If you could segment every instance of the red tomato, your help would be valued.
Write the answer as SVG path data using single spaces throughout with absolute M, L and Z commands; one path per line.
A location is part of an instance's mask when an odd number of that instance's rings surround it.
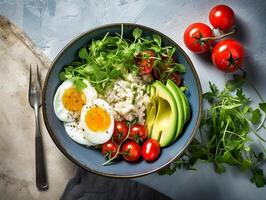
M 226 72 L 233 72 L 237 70 L 243 63 L 244 55 L 245 57 L 245 51 L 242 45 L 237 41 L 233 39 L 226 39 L 217 43 L 213 49 L 212 54 L 212 61 L 215 66 L 221 70 L 225 71 Z
M 184 42 L 188 49 L 196 53 L 203 53 L 209 50 L 211 45 L 214 42 L 210 40 L 208 41 L 202 41 L 202 38 L 208 37 L 212 37 L 213 35 L 211 28 L 207 25 L 203 23 L 193 23 L 185 30 L 183 38 L 184 40 Z
M 125 121 L 115 121 L 113 136 L 111 137 L 113 137 L 113 141 L 118 144 L 120 144 L 126 137 L 128 133 L 128 129 L 127 125 Z
M 149 50 L 145 50 L 147 51 L 142 51 L 138 57 L 137 58 L 137 65 L 138 65 L 140 69 L 140 73 L 143 74 L 147 74 L 151 73 L 152 69 L 153 71 L 153 67 L 155 60 L 155 56 L 156 56 L 154 52 L 155 51 Z
M 153 70 L 153 75 L 156 80 L 161 80 L 161 77 L 159 71 L 156 69 Z
M 153 139 L 149 139 L 147 140 L 146 140 L 142 146 L 142 155 L 145 160 L 151 162 L 151 161 L 155 161 L 158 157 L 160 153 L 161 150 L 159 142 Z
M 114 157 L 118 149 L 118 148 L 117 144 L 113 143 L 110 139 L 109 141 L 103 144 L 101 148 L 101 151 L 104 156 L 108 159 L 110 159 Z
M 214 28 L 218 28 L 221 30 L 225 31 L 231 28 L 235 23 L 235 15 L 232 9 L 229 7 L 225 5 L 218 5 L 214 7 L 213 7 L 210 12 L 209 15 L 209 20 L 212 25 Z
M 140 124 L 137 124 L 133 125 L 130 129 L 130 131 L 129 138 L 133 139 L 137 142 L 140 143 L 138 142 L 142 142 L 148 137 L 148 133 L 147 130 L 145 126 Z
M 181 85 L 181 81 L 182 81 L 181 77 L 179 73 L 174 72 L 174 73 L 171 74 L 169 78 L 171 80 L 177 85 L 180 86 Z
M 129 141 L 124 144 L 123 145 L 121 149 L 121 152 L 124 159 L 130 162 L 138 161 L 141 156 L 141 147 L 134 141 Z

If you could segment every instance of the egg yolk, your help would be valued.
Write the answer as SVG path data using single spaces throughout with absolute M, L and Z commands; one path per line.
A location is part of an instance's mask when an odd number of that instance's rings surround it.
M 89 109 L 86 114 L 85 119 L 86 124 L 89 129 L 96 132 L 102 132 L 106 130 L 110 125 L 111 121 L 111 119 L 108 113 L 103 108 L 96 106 L 94 106 Z
M 73 87 L 67 88 L 64 92 L 62 99 L 64 107 L 69 111 L 78 112 L 80 112 L 82 108 L 86 103 L 86 97 L 83 93 L 79 91 L 75 88 Z

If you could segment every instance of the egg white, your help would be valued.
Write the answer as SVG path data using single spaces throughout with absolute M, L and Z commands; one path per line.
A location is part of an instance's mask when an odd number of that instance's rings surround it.
M 83 145 L 90 146 L 94 145 L 94 144 L 88 141 L 85 137 L 85 133 L 84 131 L 79 124 L 80 123 L 75 121 L 73 122 L 64 122 L 64 126 L 67 133 L 70 138 L 76 142 Z
M 80 119 L 80 124 L 82 129 L 83 127 L 84 131 L 84 135 L 86 139 L 92 143 L 97 144 L 102 144 L 108 141 L 112 136 L 114 128 L 114 119 L 110 105 L 105 101 L 101 99 L 91 99 L 82 109 Z M 106 111 L 111 119 L 109 127 L 104 131 L 102 132 L 95 132 L 89 129 L 89 128 L 86 123 L 85 119 L 87 111 L 92 107 L 93 107 L 96 106 L 100 107 Z
M 72 87 L 75 87 L 73 81 L 68 79 L 69 80 L 65 80 L 58 88 L 54 97 L 54 103 L 53 101 L 54 106 L 54 110 L 57 117 L 62 121 L 66 122 L 70 122 L 74 121 L 79 117 L 80 113 L 67 110 L 64 105 L 63 102 L 63 95 L 65 90 Z M 96 91 L 87 80 L 83 80 L 84 83 L 86 83 L 87 87 L 82 90 L 86 98 L 86 103 L 90 101 L 92 99 L 97 98 L 97 93 Z

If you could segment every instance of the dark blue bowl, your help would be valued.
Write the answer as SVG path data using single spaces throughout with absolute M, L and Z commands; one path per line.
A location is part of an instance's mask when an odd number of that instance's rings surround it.
M 143 35 L 146 37 L 151 37 L 153 33 L 160 35 L 162 38 L 164 45 L 170 45 L 176 47 L 177 50 L 175 55 L 179 63 L 184 64 L 187 70 L 183 77 L 185 84 L 189 87 L 187 94 L 191 109 L 191 118 L 178 140 L 171 145 L 165 148 L 163 148 L 159 159 L 152 163 L 149 163 L 143 160 L 137 163 L 129 163 L 125 161 L 119 161 L 107 166 L 101 166 L 105 162 L 104 158 L 99 151 L 87 148 L 74 142 L 66 133 L 62 122 L 55 115 L 53 107 L 53 101 L 54 95 L 60 83 L 58 76 L 61 70 L 70 63 L 77 57 L 77 53 L 80 48 L 89 43 L 94 39 L 102 39 L 108 31 L 110 34 L 121 33 L 121 24 L 113 24 L 102 26 L 86 32 L 73 39 L 57 56 L 52 63 L 47 75 L 46 78 L 43 91 L 43 115 L 46 126 L 51 137 L 59 149 L 72 161 L 81 167 L 96 174 L 112 177 L 116 177 L 125 178 L 142 176 L 156 171 L 169 164 L 182 153 L 189 144 L 193 137 L 199 125 L 202 111 L 202 92 L 199 79 L 191 61 L 184 51 L 175 42 L 165 35 L 151 28 L 140 25 L 124 23 L 123 25 L 124 33 L 124 38 L 132 39 L 132 32 L 134 28 L 138 27 L 143 30 Z

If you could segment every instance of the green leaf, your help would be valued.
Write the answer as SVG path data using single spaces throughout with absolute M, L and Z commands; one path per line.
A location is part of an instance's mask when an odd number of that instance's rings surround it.
M 242 100 L 246 99 L 245 95 L 243 93 L 243 89 L 242 88 L 238 88 L 236 94 L 239 99 Z
M 250 106 L 246 105 L 245 105 L 242 110 L 243 115 L 244 114 L 248 113 L 251 109 Z
M 265 115 L 266 113 L 266 103 L 259 103 L 259 108 L 264 111 Z
M 251 165 L 250 161 L 246 159 L 242 161 L 240 168 L 241 171 L 246 171 L 250 169 Z
M 122 75 L 121 70 L 115 70 L 115 69 L 111 71 L 109 75 L 109 78 L 113 79 L 117 79 L 118 78 Z
M 143 31 L 141 29 L 137 28 L 136 27 L 133 31 L 133 35 L 135 39 L 135 41 L 141 36 Z
M 100 69 L 97 65 L 93 64 L 87 64 L 83 70 L 85 71 L 83 72 L 86 72 L 87 74 L 98 73 L 96 72 L 100 71 Z
M 210 82 L 209 83 L 210 89 L 213 95 L 216 96 L 218 95 L 219 91 L 216 85 Z
M 157 53 L 159 53 L 161 50 L 161 48 L 157 46 L 152 46 L 150 49 Z
M 224 173 L 226 170 L 224 166 L 225 165 L 223 165 L 220 163 L 215 163 L 215 171 L 219 174 Z
M 181 73 L 185 73 L 186 71 L 186 69 L 184 65 L 183 64 L 179 64 L 177 62 L 173 67 L 173 71 L 177 72 L 175 71 L 177 71 Z
M 158 171 L 158 174 L 161 175 L 170 175 L 175 174 L 173 173 L 177 170 L 174 168 L 170 168 L 172 167 L 169 166 L 165 167 Z
M 205 99 L 210 103 L 212 103 L 214 99 L 215 96 L 214 96 L 212 92 L 207 92 L 203 94 L 203 98 Z
M 87 87 L 86 83 L 85 83 L 80 79 L 74 79 L 74 81 L 73 82 L 78 91 L 80 91 L 85 88 Z
M 70 65 L 71 66 L 69 66 L 64 69 L 66 73 L 72 73 L 72 72 L 74 68 L 74 67 Z
M 107 75 L 107 72 L 101 71 L 100 71 L 96 73 L 95 76 L 97 81 L 103 81 L 101 80 L 106 79 Z
M 265 158 L 265 156 L 263 152 L 260 152 L 257 156 L 257 161 L 258 163 L 263 161 Z
M 82 59 L 89 60 L 89 55 L 86 48 L 84 47 L 80 49 L 78 53 L 79 57 Z
M 249 120 L 254 124 L 258 124 L 260 122 L 262 114 L 261 116 L 261 113 L 259 109 L 256 109 L 252 111 L 251 114 L 251 118 Z
M 233 164 L 231 165 L 236 164 L 236 161 L 232 155 L 228 150 L 227 152 L 225 152 L 223 156 L 220 156 L 222 157 L 218 160 L 224 162 L 224 163 Z M 229 145 L 230 150 L 232 150 L 238 145 L 233 142 L 231 142 L 231 146 L 232 144 L 231 148 Z
M 250 179 L 250 181 L 256 185 L 258 187 L 262 187 L 266 184 L 266 180 L 264 176 L 263 170 L 258 168 L 254 168 L 256 169 L 252 170 L 253 175 Z
M 156 34 L 153 34 L 153 39 L 158 46 L 161 47 L 162 40 L 160 36 Z
M 77 61 L 73 61 L 71 64 L 71 66 L 76 67 L 83 65 L 82 64 L 82 62 Z
M 61 72 L 60 71 L 59 76 L 60 81 L 63 81 L 67 79 L 65 75 L 65 72 Z
M 241 74 L 243 75 L 234 75 L 234 79 L 232 80 L 228 80 L 226 83 L 226 88 L 230 90 L 231 91 L 233 91 L 237 89 L 238 88 L 239 88 L 245 83 L 247 75 L 246 77 L 246 73 Z
M 141 47 L 139 43 L 132 43 L 129 47 L 129 49 L 126 48 L 124 51 L 125 54 L 128 54 L 128 56 L 132 56 L 132 52 L 135 54 L 133 55 L 138 55 L 141 49 Z
M 242 104 L 231 104 L 233 105 L 223 106 L 224 111 L 225 110 L 229 110 L 242 106 Z

